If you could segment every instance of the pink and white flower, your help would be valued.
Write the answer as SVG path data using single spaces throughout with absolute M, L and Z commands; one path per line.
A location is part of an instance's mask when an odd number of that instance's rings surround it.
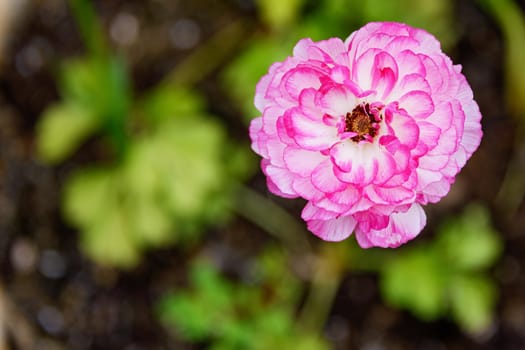
M 361 247 L 396 247 L 417 236 L 426 224 L 426 217 L 421 205 L 437 202 L 446 195 L 457 174 L 478 146 L 482 136 L 480 111 L 459 65 L 455 65 L 441 50 L 439 42 L 428 32 L 404 24 L 379 22 L 370 23 L 350 35 L 344 42 L 337 38 L 316 42 L 306 39 L 299 41 L 290 57 L 273 65 L 257 85 L 255 103 L 262 115 L 251 122 L 250 129 L 253 150 L 262 157 L 261 165 L 270 191 L 279 196 L 290 198 L 301 197 L 308 201 L 301 214 L 310 231 L 325 240 L 338 241 L 346 239 L 353 231 Z

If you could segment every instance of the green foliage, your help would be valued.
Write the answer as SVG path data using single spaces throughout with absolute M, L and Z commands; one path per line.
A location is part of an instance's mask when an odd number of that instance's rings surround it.
M 382 290 L 388 302 L 399 307 L 410 309 L 416 315 L 425 320 L 430 320 L 442 315 L 445 310 L 446 302 L 447 271 L 444 271 L 447 267 L 440 264 L 439 260 L 436 256 L 436 252 L 430 249 L 420 248 L 407 252 L 387 265 L 382 272 Z
M 306 0 L 290 0 L 286 1 L 278 0 L 257 0 L 257 3 L 260 15 L 263 21 L 272 28 L 277 30 L 281 30 L 285 29 L 294 23 L 299 16 L 301 7 Z
M 497 288 L 493 281 L 481 274 L 460 274 L 452 281 L 450 289 L 450 305 L 453 318 L 469 333 L 478 333 L 487 329 L 493 321 L 493 310 L 497 294 Z
M 91 166 L 76 171 L 65 181 L 62 207 L 66 219 L 81 230 L 81 245 L 87 255 L 102 264 L 130 267 L 139 262 L 143 250 L 173 242 L 188 242 L 196 239 L 206 224 L 219 224 L 228 218 L 234 190 L 238 181 L 249 173 L 253 164 L 247 149 L 239 150 L 234 143 L 228 140 L 224 126 L 206 113 L 204 100 L 189 88 L 163 84 L 156 87 L 142 99 L 132 99 L 131 87 L 124 62 L 109 53 L 98 21 L 90 3 L 83 0 L 70 0 L 81 34 L 88 47 L 88 54 L 83 57 L 68 60 L 60 66 L 58 84 L 62 100 L 49 107 L 44 113 L 37 127 L 37 146 L 40 157 L 53 165 L 68 159 L 88 138 L 107 140 L 111 148 L 105 165 Z
M 501 253 L 502 247 L 501 241 L 489 222 L 488 212 L 484 208 L 470 205 L 460 217 L 448 220 L 440 227 L 437 240 L 431 244 L 396 254 L 390 263 L 385 265 L 381 272 L 381 286 L 384 297 L 392 305 L 410 310 L 419 317 L 426 320 L 432 320 L 450 313 L 453 318 L 462 328 L 471 333 L 478 333 L 487 329 L 492 321 L 492 314 L 497 295 L 495 283 L 486 276 L 486 269 L 492 266 Z
M 143 249 L 153 246 L 159 246 L 168 242 L 186 240 L 198 234 L 203 224 L 213 222 L 217 224 L 227 218 L 235 179 L 244 175 L 238 160 L 246 152 L 228 147 L 225 131 L 219 123 L 203 113 L 200 98 L 189 91 L 167 87 L 149 96 L 143 103 L 143 111 L 138 113 L 152 117 L 151 127 L 134 136 L 128 146 L 126 157 L 116 165 L 82 170 L 72 176 L 65 185 L 64 214 L 69 221 L 82 229 L 82 243 L 87 254 L 99 262 L 126 267 L 137 263 Z
M 465 271 L 472 271 L 486 269 L 492 266 L 502 251 L 502 243 L 496 231 L 492 228 L 487 210 L 483 207 L 471 205 L 465 211 L 461 217 L 445 221 L 441 226 L 439 232 L 440 233 L 435 244 L 439 252 L 443 254 L 443 258 L 450 262 L 458 269 Z
M 44 113 L 37 127 L 37 132 L 38 136 L 37 143 L 37 147 L 40 157 L 50 163 L 57 163 L 65 159 L 73 153 L 80 145 L 87 138 L 99 127 L 99 120 L 90 111 L 77 104 L 65 102 L 48 107 Z
M 87 58 L 70 60 L 61 67 L 59 85 L 59 89 L 63 99 L 45 111 L 37 127 L 37 140 L 38 152 L 41 158 L 48 163 L 55 164 L 63 161 L 74 153 L 79 146 L 89 137 L 101 130 L 106 137 L 111 141 L 115 151 L 119 154 L 123 152 L 127 142 L 126 125 L 131 100 L 129 83 L 124 65 L 120 60 L 112 58 L 105 59 L 85 57 Z
M 253 273 L 253 283 L 243 284 L 229 280 L 222 276 L 211 263 L 204 261 L 195 262 L 191 270 L 191 288 L 165 295 L 159 304 L 159 314 L 165 324 L 173 328 L 181 338 L 194 342 L 210 342 L 210 349 L 261 349 L 283 349 L 316 350 L 327 349 L 327 345 L 314 335 L 306 333 L 294 323 L 294 306 L 298 301 L 299 281 L 286 267 L 286 260 L 281 251 L 270 250 L 258 258 Z
M 223 83 L 227 88 L 232 97 L 242 109 L 244 113 L 246 123 L 259 114 L 254 105 L 253 99 L 255 95 L 255 87 L 260 78 L 267 73 L 269 67 L 273 62 L 282 61 L 289 55 L 290 49 L 293 44 L 287 41 L 279 41 L 271 37 L 269 38 L 262 38 L 255 40 L 242 52 L 236 57 L 232 64 L 227 67 L 223 75 Z

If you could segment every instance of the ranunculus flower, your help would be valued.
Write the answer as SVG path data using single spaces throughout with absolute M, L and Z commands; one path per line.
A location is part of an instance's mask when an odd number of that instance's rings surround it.
M 263 157 L 261 165 L 271 192 L 284 198 L 302 197 L 308 201 L 301 214 L 311 232 L 328 241 L 341 241 L 354 232 L 361 247 L 397 247 L 418 235 L 425 225 L 426 217 L 421 205 L 437 202 L 448 193 L 456 175 L 479 145 L 482 135 L 479 110 L 470 87 L 461 71 L 461 66 L 455 64 L 441 51 L 439 42 L 428 32 L 404 24 L 379 22 L 368 24 L 354 33 L 344 42 L 337 38 L 316 42 L 306 39 L 299 41 L 290 57 L 273 65 L 257 85 L 255 103 L 262 115 L 251 122 L 250 129 L 253 150 Z

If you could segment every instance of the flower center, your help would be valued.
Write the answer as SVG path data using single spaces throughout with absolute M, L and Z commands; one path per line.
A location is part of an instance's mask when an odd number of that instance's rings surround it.
M 357 142 L 367 139 L 365 140 L 371 141 L 372 139 L 377 133 L 379 127 L 378 122 L 381 120 L 376 118 L 373 113 L 370 112 L 370 107 L 368 103 L 357 105 L 352 111 L 347 113 L 345 119 L 345 132 L 349 132 L 358 134 L 350 138 L 355 142 Z

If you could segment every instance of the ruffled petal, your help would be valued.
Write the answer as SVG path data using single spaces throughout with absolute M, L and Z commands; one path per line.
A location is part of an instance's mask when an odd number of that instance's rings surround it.
M 323 124 L 321 120 L 318 122 L 306 117 L 296 109 L 288 111 L 283 118 L 287 131 L 288 136 L 297 142 L 297 145 L 308 150 L 316 151 L 328 149 L 335 143 L 338 142 L 337 129 Z
M 294 198 L 298 196 L 293 189 L 292 185 L 293 177 L 287 169 L 282 168 L 278 167 L 268 164 L 269 165 L 263 166 L 263 170 L 268 179 L 271 183 L 271 186 L 269 183 L 270 190 L 275 194 L 289 198 Z
M 312 220 L 308 221 L 307 225 L 309 230 L 316 235 L 322 239 L 326 241 L 340 241 L 345 239 L 349 237 L 353 232 L 356 225 L 356 222 L 354 218 L 350 216 L 344 216 L 339 218 L 323 221 L 325 220 Z
M 372 72 L 372 80 L 371 89 L 376 90 L 378 98 L 383 99 L 390 94 L 398 79 L 398 66 L 395 60 L 391 55 L 384 51 L 380 51 L 374 58 L 374 62 Z
M 332 163 L 327 159 L 317 166 L 312 173 L 311 176 L 312 183 L 316 188 L 325 193 L 337 192 L 342 190 L 348 185 L 341 181 L 335 176 Z
M 434 110 L 434 105 L 432 99 L 429 94 L 423 91 L 410 91 L 404 95 L 399 99 L 399 103 L 400 107 L 406 110 L 411 117 L 419 119 L 428 117 Z
M 321 153 L 302 149 L 290 146 L 288 146 L 284 151 L 283 157 L 286 167 L 291 171 L 303 177 L 309 176 L 312 172 L 319 164 L 321 162 L 327 158 L 321 154 Z
M 388 225 L 385 228 L 378 230 L 371 228 L 368 222 L 359 222 L 355 232 L 356 238 L 359 244 L 363 248 L 377 247 L 390 248 L 394 248 L 399 246 L 416 237 L 422 230 L 426 224 L 426 216 L 422 208 L 419 204 L 414 204 L 405 212 L 400 212 L 394 213 L 390 216 Z

